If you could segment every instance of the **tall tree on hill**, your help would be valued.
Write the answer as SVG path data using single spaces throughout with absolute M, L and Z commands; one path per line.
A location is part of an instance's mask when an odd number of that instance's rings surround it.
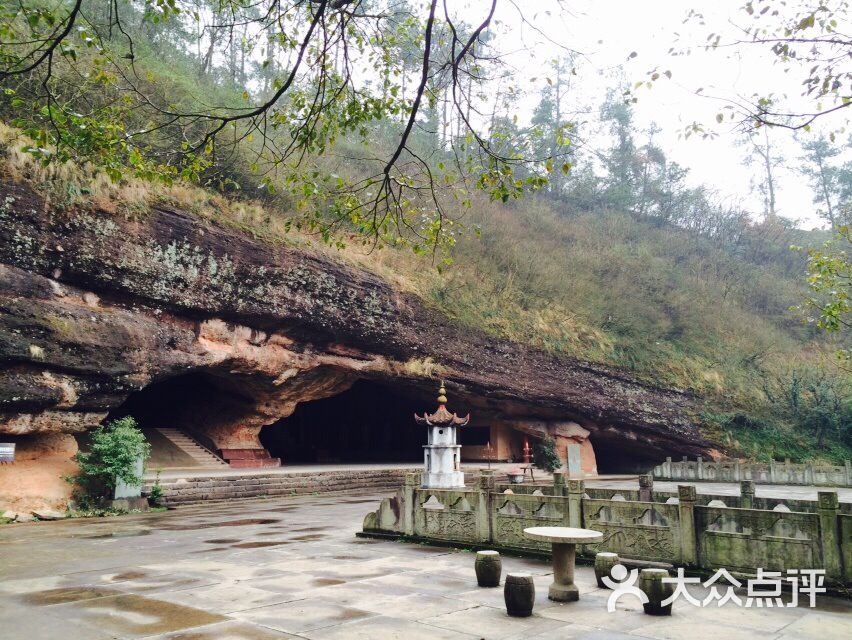
M 540 98 L 531 118 L 533 145 L 533 151 L 538 157 L 550 159 L 557 165 L 557 170 L 553 171 L 547 190 L 558 196 L 564 193 L 568 172 L 574 163 L 574 154 L 570 139 L 576 130 L 576 125 L 573 121 L 575 113 L 567 107 L 572 86 L 571 80 L 575 72 L 575 60 L 573 56 L 555 58 L 548 65 L 547 83 L 540 92 Z
M 840 155 L 841 149 L 835 145 L 825 136 L 821 135 L 802 144 L 804 153 L 800 170 L 809 180 L 814 193 L 812 202 L 819 206 L 817 213 L 829 223 L 832 231 L 837 232 L 842 225 L 848 223 L 848 210 L 852 204 L 852 164 L 848 163 L 843 166 L 836 166 L 832 161 Z
M 761 197 L 763 202 L 763 213 L 767 220 L 772 221 L 777 220 L 779 213 L 777 200 L 778 182 L 778 175 L 784 164 L 784 160 L 773 140 L 769 126 L 764 126 L 757 129 L 747 129 L 741 139 L 741 145 L 746 151 L 744 162 L 747 166 L 756 166 L 757 177 L 753 183 L 754 187 Z
M 637 177 L 636 172 L 636 147 L 633 135 L 634 128 L 632 106 L 623 99 L 618 90 L 610 90 L 600 110 L 601 120 L 608 129 L 613 139 L 613 145 L 603 157 L 607 175 L 605 182 L 605 196 L 609 205 L 621 210 L 633 210 L 636 200 Z

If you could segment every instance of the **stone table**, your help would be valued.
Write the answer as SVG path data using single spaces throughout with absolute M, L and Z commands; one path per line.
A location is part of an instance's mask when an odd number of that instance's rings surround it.
M 524 533 L 527 538 L 552 543 L 552 561 L 554 580 L 549 589 L 548 599 L 560 602 L 571 602 L 579 599 L 579 592 L 574 582 L 574 576 L 576 549 L 576 544 L 594 543 L 602 538 L 603 534 L 595 530 L 565 527 L 533 527 L 524 529 Z

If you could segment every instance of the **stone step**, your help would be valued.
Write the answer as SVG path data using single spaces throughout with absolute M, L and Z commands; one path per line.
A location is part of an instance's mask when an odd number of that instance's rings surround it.
M 234 459 L 229 461 L 229 465 L 233 468 L 255 468 L 278 467 L 282 464 L 280 458 L 274 458 L 270 457 L 268 458 L 240 459 Z
M 204 447 L 185 433 L 178 429 L 166 427 L 162 427 L 157 429 L 161 434 L 195 461 L 199 463 L 199 466 L 207 468 L 219 468 L 227 466 L 226 462 Z

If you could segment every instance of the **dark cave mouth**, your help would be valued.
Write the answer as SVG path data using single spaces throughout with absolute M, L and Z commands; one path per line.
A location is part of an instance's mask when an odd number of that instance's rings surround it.
M 401 392 L 390 385 L 368 380 L 358 380 L 347 390 L 330 397 L 298 404 L 293 414 L 261 429 L 260 441 L 273 457 L 280 457 L 285 463 L 320 464 L 398 462 L 416 462 L 422 460 L 422 445 L 426 443 L 426 431 L 414 423 L 413 413 L 434 404 L 427 394 L 408 390 Z

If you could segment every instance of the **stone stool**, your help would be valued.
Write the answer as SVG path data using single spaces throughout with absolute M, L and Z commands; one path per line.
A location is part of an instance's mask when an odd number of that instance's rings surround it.
M 508 573 L 505 579 L 504 586 L 504 598 L 508 615 L 518 617 L 529 617 L 532 613 L 535 597 L 535 589 L 532 575 L 525 573 Z
M 620 560 L 618 554 L 609 552 L 600 552 L 595 555 L 594 571 L 598 587 L 603 588 L 609 588 L 602 581 L 603 577 L 609 577 L 613 566 L 620 563 Z
M 502 569 L 501 558 L 499 552 L 490 550 L 476 552 L 475 567 L 475 571 L 479 587 L 499 587 Z
M 641 569 L 638 588 L 648 597 L 649 602 L 642 605 L 646 614 L 660 616 L 671 615 L 672 604 L 670 603 L 664 606 L 661 605 L 662 601 L 673 595 L 674 589 L 674 583 L 664 583 L 662 578 L 666 578 L 670 575 L 667 570 L 654 568 Z

